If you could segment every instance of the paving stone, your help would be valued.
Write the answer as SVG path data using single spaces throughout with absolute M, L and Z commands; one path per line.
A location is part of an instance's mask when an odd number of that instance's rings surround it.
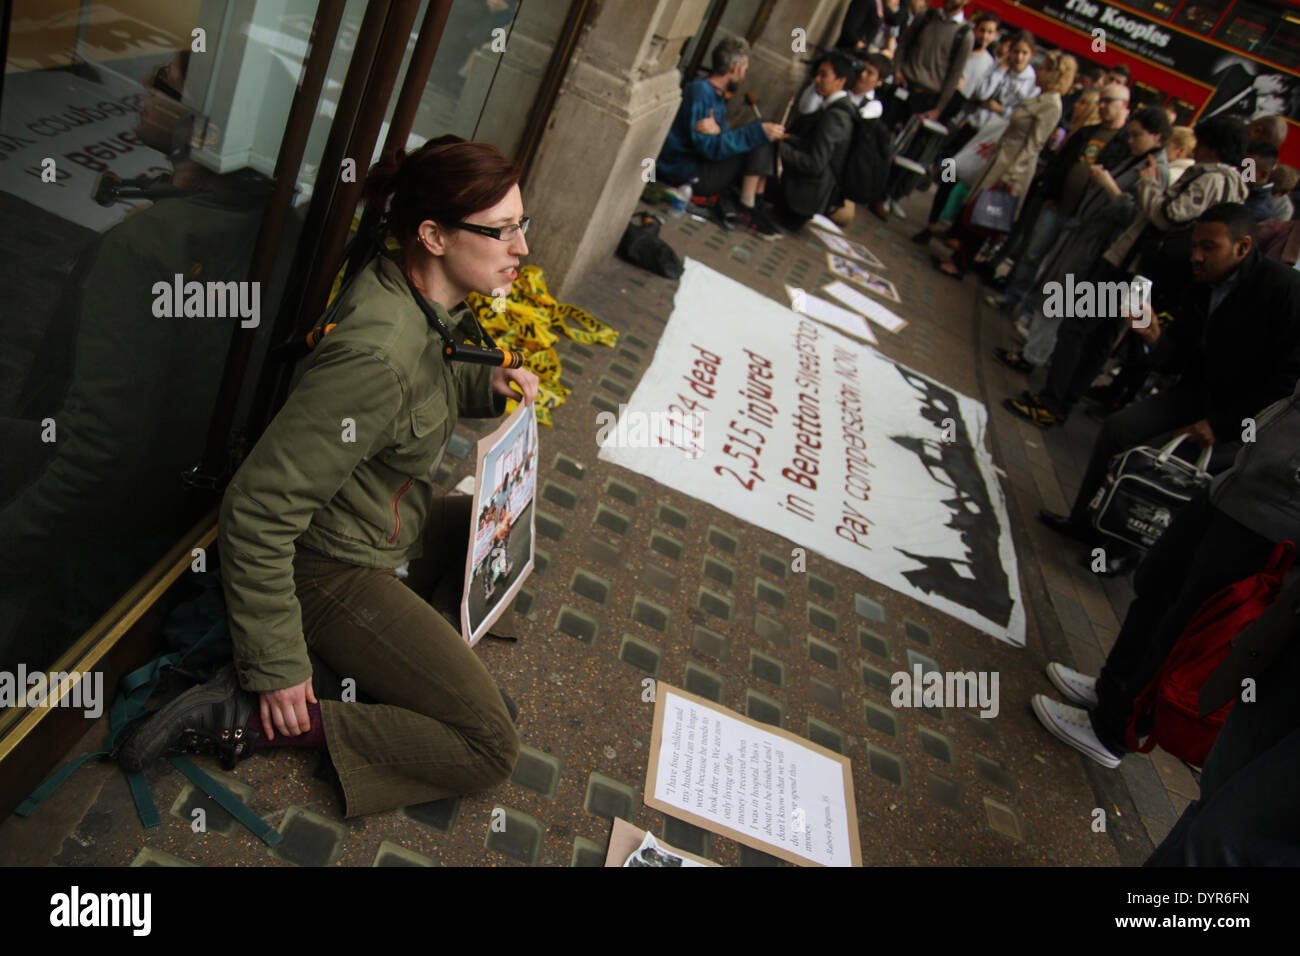
M 1128 757 L 1122 761 L 1119 768 L 1129 790 L 1139 814 L 1172 827 L 1177 819 L 1173 806 L 1159 776 L 1151 762 L 1142 755 L 1135 754 Z
M 778 660 L 751 649 L 750 656 L 750 670 L 753 675 L 762 679 L 780 686 L 784 685 L 785 679 L 785 669 L 783 664 Z
M 549 553 L 539 548 L 535 548 L 534 553 L 534 574 L 543 574 L 550 565 L 551 557 Z
M 1018 817 L 1012 808 L 985 796 L 983 802 L 987 820 L 992 829 L 1018 841 L 1022 840 L 1022 831 Z
M 1186 764 L 1157 746 L 1148 756 L 1163 785 L 1170 794 L 1171 801 L 1175 793 L 1186 799 L 1182 802 L 1198 799 L 1200 794 L 1200 787 Z M 1175 804 L 1175 810 L 1181 814 L 1180 810 Z
M 434 483 L 440 486 L 445 486 L 450 478 L 452 473 L 450 466 L 444 463 L 439 466 L 434 476 Z
M 624 662 L 641 669 L 653 676 L 657 676 L 663 659 L 663 650 L 655 645 L 630 634 L 624 634 L 620 645 L 619 656 Z
M 865 650 L 881 658 L 888 659 L 890 652 L 888 639 L 866 628 L 858 628 L 859 645 Z
M 585 542 L 582 553 L 585 557 L 616 568 L 621 568 L 623 564 L 623 552 L 592 536 Z
M 759 565 L 762 570 L 785 579 L 788 569 L 788 563 L 785 559 L 764 550 L 759 550 Z
M 746 690 L 746 714 L 752 719 L 779 727 L 783 727 L 784 713 L 784 706 L 778 701 L 752 690 Z
M 837 589 L 835 584 L 825 579 L 813 574 L 808 574 L 808 587 L 810 591 L 826 600 L 834 601 L 837 593 Z
M 386 839 L 380 845 L 372 864 L 373 867 L 432 867 L 439 866 L 437 862 L 429 857 L 399 845 Z
M 868 759 L 868 767 L 872 773 L 895 784 L 902 785 L 904 781 L 904 771 L 902 761 L 895 755 L 868 743 L 867 747 Z
M 583 806 L 587 812 L 610 819 L 620 817 L 626 820 L 631 820 L 641 804 L 639 796 L 633 788 L 622 782 L 596 772 L 591 772 Z
M 811 700 L 820 705 L 837 710 L 842 707 L 842 694 L 840 688 L 830 683 L 811 677 L 808 682 L 808 695 Z
M 703 574 L 729 588 L 734 586 L 736 578 L 736 569 L 728 564 L 712 557 L 707 555 L 703 558 L 702 567 Z
M 861 673 L 864 683 L 870 688 L 887 696 L 891 694 L 893 686 L 890 674 L 864 662 L 861 665 Z
M 553 466 L 555 470 L 564 475 L 581 480 L 585 478 L 587 467 L 581 462 L 563 454 L 556 454 Z
M 807 640 L 807 648 L 810 659 L 824 667 L 837 671 L 841 669 L 841 656 L 839 650 L 833 646 L 808 635 Z
M 857 614 L 873 622 L 882 623 L 886 620 L 886 613 L 884 607 L 878 603 L 860 594 L 855 594 L 855 610 Z
M 917 664 L 921 664 L 923 676 L 933 672 L 938 672 L 942 674 L 942 670 L 935 660 L 910 648 L 906 650 L 906 655 L 908 663 L 908 672 L 914 675 L 914 669 Z
M 760 638 L 781 647 L 789 647 L 788 630 L 785 623 L 760 612 L 755 612 L 754 619 L 754 632 Z
M 402 812 L 406 817 L 445 833 L 452 832 L 458 819 L 462 798 L 457 796 L 405 807 Z
M 741 845 L 739 849 L 740 861 L 740 867 L 780 867 L 789 865 L 786 861 L 745 845 Z
M 710 614 L 723 620 L 731 620 L 732 606 L 729 599 L 701 585 L 698 592 L 697 603 L 700 608 Z
M 602 504 L 597 506 L 594 522 L 618 534 L 625 534 L 631 524 L 631 518 L 619 512 Z
M 557 757 L 527 745 L 521 744 L 517 762 L 511 777 L 511 782 L 548 798 L 554 798 L 557 790 L 561 774 L 561 764 Z
M 656 519 L 659 522 L 678 529 L 685 529 L 688 524 L 688 516 L 684 513 L 668 505 L 661 504 L 658 509 Z
M 625 343 L 637 349 L 644 351 L 650 349 L 650 344 L 634 335 L 625 335 L 621 337 L 620 344 Z
M 639 503 L 639 492 L 631 486 L 611 478 L 606 483 L 605 490 L 607 495 L 634 507 Z
M 586 369 L 585 365 L 571 357 L 566 357 L 563 361 L 561 366 L 564 372 L 577 376 L 580 376 L 585 373 Z
M 589 404 L 602 411 L 611 413 L 616 415 L 620 413 L 620 407 L 618 403 L 597 392 L 593 391 L 588 398 Z
M 707 541 L 712 546 L 733 555 L 738 553 L 740 545 L 739 539 L 714 526 L 709 526 L 707 533 Z
M 923 751 L 930 756 L 947 763 L 955 763 L 952 742 L 946 737 L 924 727 L 918 727 L 917 730 Z
M 580 568 L 575 570 L 570 586 L 571 590 L 582 596 L 599 603 L 605 603 L 609 595 L 611 588 L 610 582 Z
M 787 605 L 787 595 L 783 590 L 772 585 L 760 578 L 756 578 L 754 584 L 754 592 L 755 598 L 774 607 L 779 610 L 784 610 Z
M 542 498 L 553 504 L 566 509 L 572 509 L 577 503 L 579 499 L 575 492 L 557 483 L 548 481 L 543 484 L 542 491 Z
M 515 613 L 519 616 L 526 617 L 528 616 L 535 601 L 535 592 L 527 588 L 521 588 L 514 602 L 514 607 Z
M 618 375 L 623 378 L 631 379 L 637 375 L 635 371 L 617 363 L 611 363 L 610 367 L 610 371 Z
M 965 810 L 960 786 L 951 780 L 927 771 L 925 775 L 927 793 L 930 798 L 941 805 L 965 814 Z
M 560 632 L 580 640 L 590 645 L 594 643 L 599 630 L 599 624 L 594 618 L 576 609 L 563 604 L 558 613 L 555 626 Z
M 343 842 L 348 832 L 342 824 L 296 806 L 291 806 L 286 812 L 279 831 L 283 839 L 277 846 L 267 851 L 277 859 L 300 866 L 320 867 L 332 865 L 342 854 Z
M 807 737 L 814 743 L 840 754 L 846 753 L 844 733 L 830 725 L 810 717 L 807 720 Z
M 683 687 L 688 692 L 720 704 L 723 702 L 724 682 L 721 676 L 693 662 L 688 662 L 685 666 Z
M 197 867 L 198 865 L 166 852 L 152 847 L 143 847 L 129 865 L 133 867 Z
M 599 385 L 621 398 L 626 398 L 628 392 L 625 385 L 615 380 L 608 377 L 602 377 L 599 381 Z
M 475 450 L 475 443 L 464 437 L 464 436 L 454 432 L 448 442 L 447 449 L 447 453 L 458 459 L 464 460 Z
M 535 523 L 538 533 L 545 537 L 558 541 L 563 538 L 565 529 L 563 523 L 557 518 L 539 509 L 535 509 Z
M 864 714 L 868 727 L 891 737 L 897 736 L 897 720 L 895 715 L 890 711 L 869 702 L 864 702 Z
M 1062 628 L 1066 633 L 1087 641 L 1096 641 L 1090 620 L 1082 607 L 1075 598 L 1049 587 L 1048 592 L 1052 605 L 1055 609 Z
M 515 809 L 498 805 L 493 807 L 485 840 L 485 846 L 489 849 L 528 865 L 535 865 L 540 856 L 546 828 L 542 822 Z
M 838 634 L 838 622 L 836 616 L 827 610 L 809 601 L 807 605 L 807 617 L 810 624 L 831 634 Z
M 968 717 L 966 728 L 986 743 L 996 746 L 1000 745 L 999 735 L 995 727 L 993 718 L 981 718 L 976 714 Z
M 636 595 L 633 602 L 632 618 L 639 623 L 663 632 L 667 632 L 671 615 L 668 609 L 647 599 L 640 595 Z
M 170 808 L 170 813 L 192 828 L 199 819 L 203 822 L 199 832 L 215 833 L 228 838 L 241 824 L 218 803 L 191 783 L 187 783 Z M 248 805 L 254 795 L 254 789 L 224 774 L 216 774 L 214 779 L 241 801 Z M 199 817 L 195 816 L 195 810 L 201 811 Z
M 607 848 L 596 842 L 582 837 L 575 837 L 574 846 L 570 864 L 571 867 L 603 867 L 608 853 Z
M 729 638 L 702 626 L 696 625 L 693 629 L 691 646 L 696 650 L 716 658 L 722 659 L 726 657 L 729 649 Z
M 697 856 L 708 858 L 710 851 L 710 833 L 704 829 L 665 814 L 663 833 L 663 840 L 674 847 Z
M 1000 762 L 976 752 L 974 758 L 977 774 L 983 779 L 1005 790 L 1014 791 L 1018 789 L 1006 768 Z
M 646 565 L 643 570 L 643 579 L 653 587 L 661 591 L 671 594 L 676 594 L 679 589 L 680 583 L 677 577 L 664 570 L 652 565 Z
M 675 560 L 680 559 L 684 549 L 682 542 L 656 531 L 651 533 L 650 542 L 651 549 L 657 552 Z
M 904 619 L 904 627 L 907 638 L 912 641 L 930 647 L 933 643 L 933 638 L 929 629 L 917 623 L 910 620 Z

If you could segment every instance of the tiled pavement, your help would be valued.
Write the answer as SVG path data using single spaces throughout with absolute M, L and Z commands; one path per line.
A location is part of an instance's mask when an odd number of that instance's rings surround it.
M 642 679 L 656 677 L 850 755 L 866 864 L 1138 864 L 1198 792 L 1187 767 L 1167 755 L 1129 756 L 1118 771 L 1105 771 L 1045 734 L 1027 707 L 1031 694 L 1053 691 L 1041 668 L 1055 658 L 1095 674 L 1114 638 L 1130 593 L 1126 582 L 1101 582 L 1077 564 L 1078 555 L 1033 519 L 1038 507 L 1065 508 L 1097 425 L 1078 415 L 1067 430 L 1045 433 L 999 408 L 1024 383 L 990 359 L 992 347 L 1011 343 L 1009 323 L 983 305 L 973 277 L 960 284 L 938 275 L 908 238 L 929 197 L 913 196 L 907 222 L 878 223 L 863 213 L 849 232 L 885 260 L 910 324 L 897 336 L 880 330 L 881 351 L 989 405 L 991 447 L 1005 479 L 1028 619 L 1028 647 L 1016 650 L 813 554 L 806 574 L 789 570 L 790 542 L 596 458 L 595 415 L 626 399 L 649 364 L 671 307 L 674 284 L 610 258 L 569 298 L 622 332 L 616 350 L 561 341 L 564 377 L 574 392 L 542 435 L 537 567 L 520 600 L 524 634 L 517 644 L 485 640 L 479 648 L 486 666 L 520 705 L 521 758 L 511 782 L 491 792 L 344 821 L 339 796 L 319 772 L 319 757 L 291 749 L 260 754 L 223 776 L 285 839 L 271 852 L 168 767 L 148 774 L 164 824 L 142 830 L 122 776 L 112 765 L 86 766 L 30 819 L 9 818 L 0 828 L 0 864 L 125 865 L 595 865 L 602 862 L 612 816 L 621 815 L 669 842 L 727 865 L 780 862 L 647 808 L 641 803 L 653 706 L 642 701 Z M 682 217 L 667 224 L 663 234 L 675 248 L 784 302 L 783 283 L 813 289 L 827 282 L 824 251 L 812 237 L 787 237 L 772 243 Z M 1001 713 L 990 721 L 965 713 L 893 709 L 888 675 L 918 662 L 1001 674 Z M 439 476 L 448 489 L 472 470 L 473 423 L 464 423 Z M 1107 809 L 1107 832 L 1091 830 L 1095 806 Z M 94 726 L 81 749 L 98 749 L 104 728 Z M 191 826 L 199 808 L 207 820 L 203 833 Z

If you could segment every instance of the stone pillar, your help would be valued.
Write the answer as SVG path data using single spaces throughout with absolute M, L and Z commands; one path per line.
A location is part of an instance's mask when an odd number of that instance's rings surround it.
M 773 7 L 761 34 L 753 43 L 747 77 L 738 95 L 732 102 L 741 104 L 737 116 L 729 118 L 734 125 L 739 119 L 749 123 L 755 116 L 744 104 L 743 94 L 750 91 L 754 96 L 765 120 L 779 121 L 789 99 L 799 93 L 810 72 L 807 61 L 813 57 L 818 46 L 834 43 L 847 6 L 843 0 L 780 0 Z M 795 29 L 802 30 L 804 52 L 795 52 Z
M 528 235 L 530 254 L 527 261 L 543 268 L 551 293 L 562 301 L 593 265 L 613 253 L 644 188 L 645 161 L 656 159 L 680 102 L 680 75 L 675 67 L 682 47 L 698 28 L 707 7 L 707 0 L 598 0 L 599 4 L 576 49 L 536 155 L 524 192 L 526 212 L 536 220 Z

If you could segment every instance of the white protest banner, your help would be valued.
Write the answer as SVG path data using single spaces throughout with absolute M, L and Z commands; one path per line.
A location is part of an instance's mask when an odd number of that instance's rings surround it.
M 983 405 L 688 258 L 671 315 L 652 362 L 621 414 L 640 422 L 674 407 L 690 418 L 690 440 L 651 455 L 633 442 L 605 443 L 598 457 L 640 473 L 857 571 L 867 577 L 1016 646 L 1024 646 L 1025 621 L 1004 495 L 984 445 L 987 413 Z
M 765 725 L 661 682 L 656 689 L 656 703 L 644 800 L 646 805 L 800 865 L 849 866 L 862 865 L 850 759 L 778 728 Z
M 866 320 L 861 314 L 826 301 L 803 290 L 792 287 L 787 284 L 785 289 L 792 302 L 791 308 L 850 335 L 864 340 L 873 345 L 879 344 Z

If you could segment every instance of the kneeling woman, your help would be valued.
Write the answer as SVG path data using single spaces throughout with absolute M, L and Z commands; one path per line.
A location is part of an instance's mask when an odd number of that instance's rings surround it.
M 254 730 L 258 745 L 326 748 L 344 790 L 347 817 L 490 788 L 511 775 L 520 744 L 504 698 L 476 655 L 446 619 L 408 583 L 428 595 L 442 562 L 457 596 L 470 529 L 468 498 L 434 498 L 433 477 L 459 416 L 486 418 L 502 415 L 513 384 L 531 404 L 538 386 L 533 372 L 446 362 L 435 318 L 461 340 L 480 332 L 463 300 L 472 290 L 489 296 L 509 287 L 527 250 L 518 168 L 492 146 L 442 136 L 406 157 L 374 167 L 366 184 L 369 201 L 391 201 L 388 223 L 401 251 L 379 256 L 361 271 L 330 312 L 333 329 L 298 366 L 288 399 L 232 480 L 223 499 L 219 529 L 223 580 L 236 663 L 208 683 L 184 693 L 143 725 L 124 747 L 120 759 L 130 770 L 195 741 L 213 743 L 230 761 L 246 754 Z M 309 650 L 374 704 L 316 701 Z M 406 583 L 395 571 L 413 561 Z

